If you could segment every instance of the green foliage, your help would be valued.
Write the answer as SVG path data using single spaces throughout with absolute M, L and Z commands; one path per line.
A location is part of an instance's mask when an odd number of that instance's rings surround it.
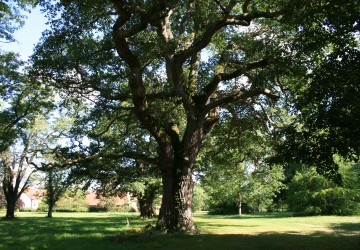
M 208 196 L 204 189 L 201 185 L 197 184 L 195 184 L 193 192 L 192 203 L 192 211 L 194 212 L 199 211 L 203 211 L 207 210 L 208 206 Z
M 338 186 L 332 181 L 317 173 L 313 167 L 311 169 L 296 173 L 289 185 L 288 196 L 287 201 L 289 205 L 289 209 L 297 215 L 327 215 L 331 214 L 338 215 L 351 215 L 359 212 L 360 198 L 357 190 L 351 189 L 345 186 Z
M 284 177 L 283 178 L 282 168 L 280 167 L 269 168 L 268 166 L 261 166 L 254 170 L 251 169 L 252 165 L 241 164 L 236 168 L 231 170 L 229 166 L 224 172 L 224 168 L 218 166 L 218 172 L 213 172 L 205 178 L 206 189 L 209 194 L 209 211 L 214 214 L 221 213 L 219 214 L 238 213 L 241 205 L 242 214 L 243 213 L 266 210 L 272 203 L 275 196 L 283 187 L 282 181 Z M 241 171 L 241 166 L 245 168 Z
M 46 172 L 45 183 L 46 194 L 44 198 L 45 198 L 45 201 L 48 206 L 48 217 L 52 217 L 52 213 L 54 208 L 54 206 L 64 194 L 71 184 L 68 179 L 68 171 L 54 167 L 50 169 Z
M 74 191 L 68 191 L 59 199 L 54 208 L 55 211 L 68 212 L 87 212 L 88 210 L 88 206 L 87 206 L 85 193 L 81 190 L 78 190 Z
M 253 208 L 255 211 L 259 212 L 270 207 L 273 203 L 273 199 L 284 187 L 282 182 L 284 178 L 283 170 L 281 166 L 275 166 L 269 167 L 265 166 L 258 169 L 251 173 L 251 177 L 248 184 L 249 193 L 244 199 L 248 206 Z
M 234 214 L 238 214 L 238 202 L 237 204 L 236 200 L 226 200 L 222 198 L 213 196 L 212 199 L 209 200 L 209 214 L 214 215 L 221 215 Z M 250 211 L 250 209 L 243 209 L 244 214 L 245 213 L 249 213 Z
M 35 81 L 32 82 L 21 67 L 25 66 L 23 62 L 19 59 L 19 55 L 12 52 L 5 52 L 0 49 L 0 124 L 2 125 L 0 129 L 0 153 L 12 145 L 24 128 L 31 123 L 31 118 L 43 108 L 46 102 L 48 107 L 52 105 L 47 100 L 50 91 L 44 85 L 40 87 Z M 29 11 L 30 7 L 35 5 L 36 1 L 15 0 L 11 2 L 0 0 L 0 43 L 7 42 L 14 42 L 13 32 L 22 26 L 25 16 L 24 12 Z
M 335 1 L 310 1 L 308 5 L 303 1 L 293 1 L 288 4 L 292 6 L 284 17 L 284 28 L 296 30 L 293 38 L 290 42 L 291 49 L 294 53 L 294 61 L 301 63 L 306 70 L 296 81 L 292 81 L 288 86 L 290 94 L 288 99 L 291 103 L 289 110 L 294 116 L 292 125 L 284 129 L 282 136 L 285 140 L 280 143 L 278 150 L 278 155 L 283 164 L 293 164 L 298 162 L 317 167 L 318 172 L 340 184 L 342 180 L 338 171 L 339 167 L 333 160 L 333 155 L 338 154 L 351 160 L 359 154 L 359 113 L 359 92 L 358 81 L 360 72 L 357 66 L 360 58 L 359 49 L 359 40 L 360 22 L 358 13 L 360 4 L 358 0 L 344 1 L 337 0 Z M 304 13 L 310 14 L 304 19 Z
M 38 1 L 34 0 L 13 0 L 12 3 L 7 3 L 10 1 L 2 0 L 0 2 L 0 42 L 4 42 L 4 40 L 10 42 L 14 41 L 13 35 L 14 31 L 18 29 L 23 25 L 23 21 L 26 16 L 21 12 L 25 11 L 29 11 L 30 7 L 34 5 Z
M 310 165 L 316 165 L 319 172 L 341 184 L 341 178 L 337 171 L 339 167 L 333 159 L 333 154 L 336 153 L 349 159 L 356 159 L 359 154 L 360 131 L 358 131 L 358 117 L 360 117 L 358 104 L 360 103 L 359 96 L 358 80 L 360 76 L 360 72 L 357 67 L 360 61 L 360 54 L 358 49 L 345 49 L 340 51 L 336 51 L 330 54 L 312 73 L 305 91 L 297 98 L 296 107 L 301 113 L 293 123 L 283 131 L 283 136 L 287 139 L 280 144 L 278 157 L 287 163 L 300 162 Z

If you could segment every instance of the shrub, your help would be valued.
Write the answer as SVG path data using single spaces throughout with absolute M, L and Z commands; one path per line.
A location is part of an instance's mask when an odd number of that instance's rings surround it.
M 87 212 L 89 209 L 86 203 L 86 199 L 85 194 L 80 190 L 75 191 L 77 192 L 66 192 L 64 196 L 57 202 L 54 208 L 54 211 L 63 212 Z
M 209 206 L 209 214 L 223 214 L 221 215 L 230 214 L 237 214 L 238 212 L 238 207 L 236 203 L 232 202 L 228 202 L 222 201 L 223 202 L 214 203 L 210 203 Z
M 297 215 L 350 215 L 358 213 L 359 209 L 359 196 L 356 191 L 345 187 L 341 187 L 317 173 L 314 168 L 307 171 L 299 172 L 294 176 L 289 185 L 289 189 L 287 201 L 289 206 L 290 211 L 291 211 Z

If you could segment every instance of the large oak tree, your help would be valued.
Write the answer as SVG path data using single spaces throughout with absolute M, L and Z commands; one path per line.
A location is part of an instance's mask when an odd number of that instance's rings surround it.
M 312 66 L 307 60 L 310 55 L 301 53 L 300 49 L 293 50 L 293 40 L 299 30 L 307 30 L 307 26 L 301 27 L 298 16 L 306 17 L 337 7 L 328 1 L 296 1 L 281 0 L 268 2 L 253 0 L 236 1 L 232 0 L 196 1 L 126 1 L 122 0 L 102 1 L 95 0 L 81 1 L 64 1 L 56 2 L 41 1 L 48 14 L 52 29 L 45 32 L 33 58 L 35 76 L 50 84 L 57 86 L 68 94 L 91 101 L 93 110 L 112 113 L 114 118 L 109 121 L 108 130 L 116 120 L 123 121 L 126 116 L 147 133 L 147 137 L 156 142 L 157 147 L 151 156 L 129 150 L 116 156 L 136 158 L 155 164 L 161 172 L 163 185 L 162 204 L 157 224 L 158 228 L 173 231 L 181 229 L 192 231 L 195 227 L 192 220 L 191 205 L 194 182 L 192 176 L 203 141 L 216 124 L 226 119 L 241 120 L 244 109 L 251 109 L 269 131 L 275 128 L 269 109 L 279 97 L 279 93 L 289 83 L 306 73 Z M 97 157 L 113 156 L 110 148 L 99 147 Z M 83 128 L 96 127 L 97 121 L 91 121 Z M 326 24 L 326 19 L 321 19 L 311 21 Z M 323 46 L 312 49 L 319 54 Z

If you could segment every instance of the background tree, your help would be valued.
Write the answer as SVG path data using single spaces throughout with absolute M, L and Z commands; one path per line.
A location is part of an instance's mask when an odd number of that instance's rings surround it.
M 194 191 L 192 205 L 192 210 L 193 212 L 200 211 L 204 211 L 208 210 L 208 200 L 209 198 L 206 192 L 202 186 L 200 184 L 196 183 L 194 187 Z
M 67 190 L 56 203 L 54 207 L 54 210 L 58 211 L 67 212 L 88 212 L 88 206 L 86 202 L 86 197 L 85 193 L 82 189 L 82 187 L 72 187 Z
M 220 165 L 214 167 L 204 180 L 204 184 L 209 195 L 209 209 L 212 214 L 232 214 L 237 213 L 241 215 L 242 213 L 257 212 L 263 211 L 269 208 L 272 204 L 274 198 L 283 186 L 282 182 L 283 176 L 282 167 L 272 168 L 268 166 L 262 166 L 254 169 L 254 166 L 245 162 L 232 167 L 228 166 L 225 169 L 223 165 Z
M 249 189 L 248 195 L 245 199 L 247 205 L 253 209 L 258 212 L 271 209 L 274 199 L 279 193 L 285 187 L 282 182 L 284 178 L 283 170 L 281 166 L 263 166 L 259 167 L 252 172 L 250 177 L 248 190 Z
M 0 171 L 2 174 L 2 185 L 7 202 L 7 209 L 6 218 L 14 218 L 14 211 L 16 202 L 27 187 L 29 186 L 32 175 L 38 168 L 38 162 L 40 158 L 44 159 L 44 154 L 48 152 L 51 147 L 56 147 L 57 141 L 61 136 L 63 131 L 63 124 L 66 119 L 62 118 L 59 122 L 55 122 L 50 119 L 51 114 L 43 116 L 40 110 L 29 124 L 26 129 L 22 129 L 15 144 L 5 151 L 1 152 L 0 167 Z
M 113 197 L 107 196 L 102 196 L 101 195 L 100 200 L 98 205 L 102 211 L 111 212 L 112 212 L 116 211 L 117 205 L 116 207 L 117 197 L 115 196 L 111 196 Z
M 347 186 L 339 186 L 332 181 L 317 173 L 313 167 L 296 173 L 289 185 L 288 196 L 287 200 L 290 210 L 296 214 L 301 215 L 327 215 L 331 214 L 340 215 L 351 215 L 359 212 L 359 197 L 357 189 L 351 189 Z
M 68 188 L 70 184 L 67 180 L 68 173 L 66 171 L 57 169 L 58 168 L 50 168 L 46 173 L 45 182 L 46 196 L 45 194 L 46 202 L 47 206 L 48 204 L 48 213 L 47 217 L 52 219 L 53 210 L 56 203 L 63 195 Z
M 6 199 L 7 203 L 7 207 L 6 218 L 14 218 L 15 206 L 17 201 L 28 186 L 29 181 L 34 170 L 31 165 L 35 159 L 40 150 L 42 150 L 44 146 L 48 139 L 48 137 L 38 139 L 37 137 L 40 131 L 35 129 L 24 134 L 20 141 L 21 144 L 15 145 L 10 149 L 1 153 L 1 160 L 2 184 L 3 189 Z M 22 152 L 18 152 L 18 148 L 22 148 Z
M 98 159 L 86 164 L 72 168 L 72 178 L 82 178 L 98 192 L 103 197 L 110 197 L 120 195 L 118 194 L 129 192 L 138 199 L 140 214 L 141 217 L 152 218 L 155 214 L 155 201 L 159 195 L 161 188 L 161 182 L 158 175 L 150 170 L 149 169 L 153 169 L 153 166 L 137 161 L 128 161 L 114 160 L 110 159 L 105 156 L 104 159 Z
M 292 44 L 292 50 L 298 51 L 297 56 L 311 71 L 302 78 L 292 82 L 288 87 L 292 94 L 289 98 L 290 102 L 289 110 L 294 116 L 292 125 L 284 129 L 282 138 L 287 138 L 279 144 L 278 156 L 289 165 L 301 163 L 311 166 L 315 165 L 318 172 L 340 184 L 341 176 L 338 172 L 338 167 L 333 158 L 334 154 L 339 154 L 350 159 L 357 158 L 359 154 L 358 121 L 359 113 L 359 93 L 358 82 L 360 71 L 356 66 L 359 62 L 359 16 L 355 14 L 359 9 L 359 1 L 349 1 L 345 3 L 338 1 L 319 1 L 308 5 L 300 12 L 300 2 L 294 3 L 294 7 L 290 12 L 293 19 L 287 24 L 293 27 L 298 27 L 298 31 L 295 35 Z M 302 11 L 308 11 L 313 14 L 304 20 Z M 321 48 L 325 53 L 315 53 Z M 299 58 L 300 50 L 303 56 Z
M 39 131 L 32 130 L 34 121 L 37 120 L 38 116 L 47 112 L 52 106 L 49 101 L 52 91 L 44 85 L 40 85 L 35 81 L 31 81 L 24 69 L 25 63 L 19 59 L 19 55 L 11 52 L 0 50 L 0 148 L 1 158 L 0 175 L 2 183 L 2 190 L 6 199 L 6 205 L 7 209 L 6 218 L 13 218 L 15 209 L 19 207 L 21 193 L 25 190 L 31 180 L 32 172 L 30 167 L 39 151 L 45 141 L 35 141 Z M 25 16 L 24 12 L 29 11 L 36 1 L 15 0 L 10 3 L 7 1 L 0 1 L 0 43 L 6 43 L 15 42 L 13 35 L 14 31 L 21 27 L 24 22 Z M 22 147 L 23 151 L 22 154 L 16 151 Z M 33 143 L 38 145 L 31 145 Z
M 285 111 L 279 107 L 273 107 L 266 111 L 268 119 L 261 116 L 265 114 L 248 106 L 236 111 L 233 108 L 231 113 L 238 112 L 234 115 L 228 114 L 224 114 L 232 118 L 223 122 L 216 127 L 209 138 L 205 141 L 201 155 L 198 162 L 199 166 L 197 169 L 201 180 L 209 195 L 209 208 L 211 213 L 238 213 L 240 214 L 254 211 L 267 209 L 268 205 L 272 204 L 272 199 L 276 196 L 283 186 L 281 182 L 283 178 L 282 168 L 279 166 L 271 166 L 265 161 L 274 154 L 272 147 L 273 142 L 277 139 L 276 128 L 287 124 L 287 117 L 282 115 L 282 119 L 278 119 L 274 112 L 279 114 Z
M 133 194 L 138 200 L 140 212 L 140 216 L 144 218 L 153 218 L 156 214 L 156 206 L 155 202 L 159 196 L 161 189 L 161 181 L 159 178 L 151 177 L 140 177 L 134 182 L 130 183 L 123 188 L 123 190 L 127 190 Z

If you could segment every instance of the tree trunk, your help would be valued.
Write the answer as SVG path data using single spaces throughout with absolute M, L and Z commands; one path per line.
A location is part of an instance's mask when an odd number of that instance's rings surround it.
M 48 209 L 48 213 L 47 217 L 50 218 L 52 218 L 53 208 L 55 204 L 55 196 L 53 184 L 53 170 L 50 170 L 48 174 L 47 187 L 47 195 Z
M 240 192 L 239 195 L 239 215 L 242 215 L 242 197 Z
M 7 199 L 7 208 L 5 217 L 6 219 L 10 219 L 15 218 L 15 214 L 16 204 L 17 199 L 14 199 L 10 198 L 12 199 Z
M 193 189 L 194 183 L 192 177 L 192 172 L 190 167 L 182 164 L 185 161 L 177 161 L 175 160 L 171 167 L 163 168 L 162 169 L 163 194 L 161 207 L 157 225 L 158 229 L 169 232 L 180 231 L 178 230 L 190 232 L 196 229 L 192 219 L 192 212 L 191 208 Z
M 140 196 L 138 197 L 140 212 L 140 216 L 144 218 L 153 218 L 155 216 L 155 212 L 152 206 L 152 202 L 150 202 L 145 198 L 147 197 L 140 197 Z
M 146 187 L 146 188 L 143 195 L 140 195 L 138 198 L 140 210 L 140 216 L 146 218 L 152 218 L 155 216 L 155 212 L 153 206 L 154 201 L 157 191 L 158 187 L 150 185 Z
M 48 218 L 52 218 L 54 216 L 52 215 L 53 213 L 54 202 L 50 201 L 49 204 L 48 208 L 48 212 L 47 216 Z

